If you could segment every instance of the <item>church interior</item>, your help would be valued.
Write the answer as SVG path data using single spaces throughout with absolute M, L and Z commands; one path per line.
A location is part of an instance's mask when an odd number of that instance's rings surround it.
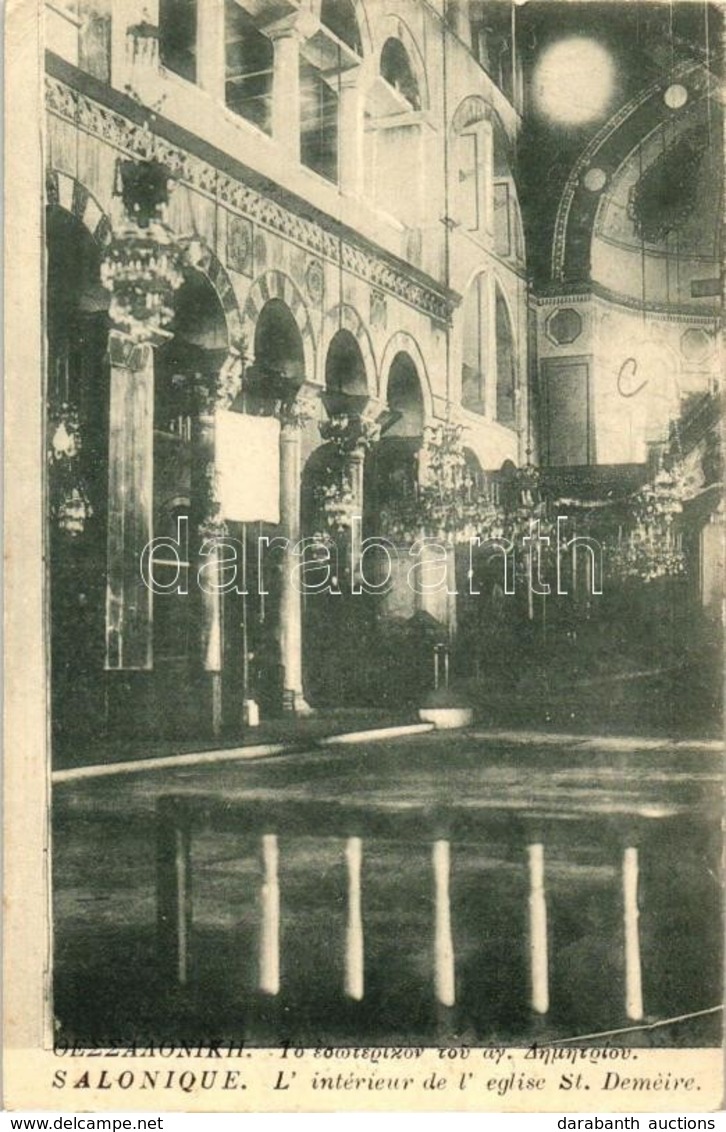
M 61 1042 L 244 1034 L 273 1045 L 282 1032 L 414 1041 L 442 1032 L 483 1042 L 632 1025 L 634 1043 L 649 1041 L 646 1020 L 672 1044 L 718 1043 L 720 876 L 718 760 L 722 705 L 724 531 L 722 436 L 723 11 L 708 2 L 441 0 L 46 0 L 45 220 L 47 664 L 53 792 L 54 1012 Z

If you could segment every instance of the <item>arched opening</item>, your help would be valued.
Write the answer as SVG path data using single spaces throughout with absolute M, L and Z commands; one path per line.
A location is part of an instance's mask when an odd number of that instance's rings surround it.
M 225 316 L 218 297 L 208 279 L 198 271 L 190 269 L 186 274 L 185 281 L 175 296 L 175 315 L 168 329 L 173 337 L 155 352 L 155 430 L 160 435 L 176 434 L 182 437 L 190 435 L 194 408 L 203 388 L 212 389 L 228 349 L 228 334 Z
M 233 535 L 244 548 L 246 595 L 235 595 L 228 604 L 227 631 L 238 639 L 238 657 L 247 653 L 249 664 L 249 683 L 247 691 L 258 704 L 263 718 L 279 715 L 283 709 L 284 672 L 281 649 L 282 636 L 281 605 L 283 598 L 283 570 L 289 566 L 283 549 L 272 542 L 282 534 L 278 524 L 262 521 L 230 525 Z M 303 338 L 293 313 L 283 300 L 274 297 L 265 303 L 256 322 L 252 346 L 254 362 L 246 371 L 243 411 L 253 415 L 270 415 L 282 402 L 289 402 L 305 380 L 305 369 Z M 273 547 L 261 554 L 262 539 L 270 539 Z M 241 703 L 238 689 L 236 703 Z M 294 489 L 300 492 L 299 480 Z
M 357 340 L 351 332 L 341 328 L 332 338 L 326 359 L 325 376 L 326 392 L 336 406 L 330 411 L 343 411 L 346 403 L 341 400 L 341 408 L 337 409 L 337 398 L 363 397 L 367 396 L 367 385 L 365 365 L 360 346 Z
M 364 529 L 367 536 L 382 536 L 398 547 L 398 558 L 393 559 L 389 590 L 384 597 L 376 598 L 372 617 L 375 627 L 375 688 L 371 690 L 378 702 L 413 702 L 427 684 L 430 666 L 428 634 L 435 628 L 434 620 L 422 612 L 420 598 L 409 584 L 408 572 L 412 561 L 408 556 L 410 536 L 398 529 L 398 519 L 411 514 L 418 488 L 419 452 L 422 442 L 425 416 L 421 380 L 415 363 L 407 352 L 399 351 L 390 364 L 387 386 L 387 409 L 381 441 L 370 451 L 365 470 Z M 372 553 L 367 568 L 371 577 L 376 577 L 376 572 L 389 571 L 386 556 L 375 561 Z
M 252 404 L 253 410 L 260 399 L 280 400 L 288 396 L 291 389 L 297 388 L 302 384 L 305 374 L 304 347 L 300 330 L 290 309 L 282 299 L 274 298 L 267 301 L 260 312 L 255 328 L 253 344 L 253 366 L 248 371 L 249 385 L 253 399 Z
M 71 434 L 78 449 L 76 457 L 52 459 L 48 472 L 50 577 L 52 726 L 55 751 L 70 748 L 79 739 L 102 734 L 105 728 L 104 685 L 106 535 L 107 508 L 109 371 L 106 353 L 108 333 L 108 294 L 100 284 L 100 250 L 87 230 L 74 216 L 53 205 L 47 211 L 47 254 L 48 438 L 51 450 L 69 448 L 63 442 Z
M 483 416 L 487 410 L 486 338 L 488 326 L 488 282 L 485 274 L 480 274 L 473 280 L 464 298 L 463 313 L 462 363 L 461 380 L 461 400 L 464 407 Z
M 424 404 L 419 376 L 415 365 L 409 354 L 401 350 L 394 356 L 389 372 L 387 398 L 388 416 L 387 426 L 366 467 L 366 504 L 367 526 L 373 524 L 380 513 L 415 495 L 418 483 L 418 455 L 422 440 L 424 424 Z
M 508 307 L 500 288 L 497 284 L 495 302 L 495 319 L 497 386 L 496 416 L 499 423 L 508 427 L 514 427 L 516 423 L 517 364 L 515 342 Z
M 388 375 L 388 427 L 375 452 L 366 499 L 374 500 L 376 517 L 382 526 L 382 532 L 397 548 L 390 575 L 390 588 L 379 604 L 376 653 L 380 681 L 378 692 L 380 703 L 395 699 L 399 703 L 417 704 L 433 685 L 435 651 L 447 638 L 449 597 L 448 583 L 432 592 L 431 547 L 417 542 L 427 532 L 421 527 L 420 494 L 421 452 L 426 424 L 426 418 L 421 377 L 411 355 L 400 350 L 393 358 Z M 445 574 L 452 580 L 453 557 L 446 551 Z M 441 573 L 439 568 L 433 585 L 439 587 Z M 440 553 L 433 555 L 440 563 Z
M 225 101 L 230 109 L 267 133 L 271 133 L 272 123 L 272 93 L 274 70 L 274 48 L 271 40 L 258 29 L 250 15 L 234 0 L 225 0 L 225 55 L 226 63 L 225 86 Z
M 388 405 L 391 410 L 400 415 L 398 419 L 387 432 L 388 437 L 420 437 L 423 431 L 424 415 L 423 397 L 419 375 L 414 362 L 408 354 L 402 351 L 395 356 L 391 365 L 388 383 Z
M 402 96 L 413 110 L 421 110 L 421 98 L 418 83 L 405 47 L 399 38 L 390 37 L 384 44 L 381 54 L 380 65 L 380 73 L 383 78 L 398 94 Z
M 492 111 L 482 98 L 473 95 L 462 102 L 453 117 L 452 123 L 451 170 L 452 181 L 450 187 L 450 192 L 454 217 L 461 228 L 484 239 L 489 235 L 492 224 Z
M 425 190 L 423 171 L 425 141 L 421 119 L 418 113 L 424 104 L 422 89 L 407 48 L 398 37 L 390 37 L 384 44 L 380 58 L 379 74 L 368 89 L 365 106 L 364 184 L 366 195 L 382 210 L 398 219 L 409 229 L 416 229 L 422 222 L 431 204 Z M 417 245 L 407 242 L 404 254 L 410 255 Z
M 363 53 L 361 37 L 354 7 L 351 0 L 322 0 L 320 15 L 320 20 L 323 25 L 360 57 Z
M 149 709 L 156 729 L 169 736 L 207 729 L 211 718 L 210 687 L 203 674 L 202 603 L 196 572 L 201 539 L 199 530 L 208 509 L 208 486 L 205 473 L 211 453 L 203 451 L 198 416 L 213 397 L 218 374 L 227 355 L 228 337 L 225 315 L 218 296 L 206 276 L 191 268 L 175 297 L 175 315 L 168 328 L 173 337 L 154 352 L 154 534 L 178 540 L 180 530 L 187 533 L 182 545 L 181 584 L 162 592 L 164 585 L 172 582 L 178 568 L 172 556 L 162 550 L 154 559 L 153 668 Z M 238 668 L 230 656 L 230 665 L 223 664 L 223 670 Z
M 493 120 L 492 144 L 494 250 L 499 256 L 515 260 L 519 263 L 523 263 L 525 259 L 523 229 L 510 146 L 500 121 L 495 116 Z
M 355 514 L 360 515 L 360 502 L 362 463 L 370 454 L 350 452 L 332 440 L 328 440 L 312 453 L 305 467 L 302 484 L 303 531 L 307 537 L 321 534 L 331 539 L 330 552 L 336 556 L 331 562 L 331 573 L 341 583 L 319 593 L 310 593 L 305 596 L 304 643 L 306 691 L 313 703 L 339 704 L 358 701 L 361 694 L 360 682 L 349 677 L 356 668 L 356 657 L 371 633 L 370 603 L 350 591 L 350 531 L 337 531 L 332 527 L 333 515 L 326 510 L 326 504 L 348 496 Z M 358 341 L 349 330 L 342 328 L 332 337 L 326 358 L 324 403 L 329 419 L 352 425 L 369 400 L 364 359 Z

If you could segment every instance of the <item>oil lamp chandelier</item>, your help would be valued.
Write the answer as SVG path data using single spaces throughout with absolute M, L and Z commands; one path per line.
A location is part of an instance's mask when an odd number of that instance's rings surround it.
M 101 282 L 111 292 L 110 319 L 136 343 L 157 340 L 174 316 L 173 294 L 182 285 L 185 244 L 177 239 L 163 220 L 171 186 L 169 169 L 156 159 L 138 161 L 118 161 L 115 192 L 123 201 L 125 219 L 108 246 L 101 267 Z
M 687 495 L 687 486 L 677 465 L 669 471 L 662 463 L 652 482 L 645 485 L 634 497 L 631 504 L 634 523 L 626 533 L 619 532 L 617 544 L 611 548 L 611 568 L 614 574 L 625 579 L 631 578 L 647 583 L 662 578 L 683 576 L 686 572 L 686 561 L 682 546 L 682 537 L 677 525 L 677 518 L 683 510 L 683 500 Z
M 336 538 L 347 534 L 350 530 L 356 508 L 360 503 L 356 498 L 350 468 L 351 457 L 356 451 L 362 456 L 379 440 L 381 431 L 380 422 L 364 413 L 350 412 L 334 412 L 319 425 L 320 436 L 329 446 L 329 455 L 325 481 L 314 492 L 325 534 Z
M 423 442 L 416 459 L 416 470 L 411 488 L 389 502 L 382 512 L 382 521 L 388 534 L 405 543 L 411 543 L 421 536 L 438 539 L 447 544 L 468 542 L 472 537 L 491 538 L 501 535 L 502 514 L 487 486 L 478 482 L 468 466 L 463 441 L 464 425 L 448 420 L 425 428 Z
M 59 530 L 74 539 L 84 532 L 87 521 L 93 516 L 93 509 L 90 502 L 85 482 L 81 472 L 80 455 L 82 444 L 78 413 L 74 406 L 64 401 L 52 417 L 50 423 L 48 456 L 50 467 L 50 510 Z

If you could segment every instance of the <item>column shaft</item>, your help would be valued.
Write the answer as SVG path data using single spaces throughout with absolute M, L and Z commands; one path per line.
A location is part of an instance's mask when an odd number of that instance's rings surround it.
M 364 163 L 363 142 L 364 117 L 362 96 L 358 82 L 348 79 L 341 84 L 339 111 L 339 182 L 341 191 L 353 195 L 361 194 Z
M 225 0 L 204 0 L 203 11 L 199 11 L 197 25 L 197 77 L 199 85 L 212 97 L 221 103 L 225 102 L 225 84 L 226 70 L 225 47 Z
M 285 555 L 281 585 L 280 623 L 281 631 L 281 659 L 284 670 L 284 688 L 286 699 L 291 698 L 293 710 L 307 710 L 303 692 L 302 661 L 302 596 L 293 581 L 293 568 L 296 562 L 291 552 L 301 539 L 300 518 L 300 486 L 301 448 L 299 427 L 284 424 L 281 435 L 280 465 L 281 518 L 282 534 L 288 541 L 288 549 Z
M 209 529 L 202 535 L 200 548 L 207 551 L 199 560 L 201 607 L 201 656 L 203 669 L 207 673 L 211 706 L 210 712 L 213 735 L 219 735 L 222 727 L 222 673 L 224 656 L 223 609 L 223 595 L 220 591 L 221 576 L 219 548 L 216 542 L 212 516 L 201 515 L 203 529 L 207 520 Z M 204 497 L 207 491 L 208 476 L 214 474 L 215 449 L 215 431 L 214 414 L 204 413 L 200 415 L 196 460 L 196 498 Z
M 291 28 L 273 36 L 274 52 L 274 68 L 272 102 L 272 130 L 273 138 L 280 143 L 295 162 L 300 161 L 300 93 L 299 70 L 299 38 Z
M 134 346 L 120 335 L 112 335 L 109 341 L 111 376 L 109 437 L 109 470 L 106 613 L 106 668 L 112 670 L 147 670 L 152 668 L 152 592 L 142 579 L 140 566 L 144 549 L 153 537 L 153 423 L 154 383 L 153 350 L 149 345 Z

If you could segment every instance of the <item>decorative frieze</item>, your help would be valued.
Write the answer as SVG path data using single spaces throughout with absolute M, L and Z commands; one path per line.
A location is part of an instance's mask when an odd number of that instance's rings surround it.
M 713 329 L 720 325 L 720 317 L 715 313 L 707 313 L 696 307 L 676 309 L 671 305 L 649 301 L 644 306 L 641 300 L 613 290 L 596 283 L 586 285 L 582 283 L 561 284 L 552 294 L 541 294 L 531 297 L 530 303 L 536 308 L 553 307 L 574 303 L 588 303 L 595 299 L 603 300 L 618 306 L 642 313 L 644 309 L 652 320 L 674 323 L 681 323 Z
M 192 154 L 172 145 L 143 126 L 102 105 L 51 76 L 46 76 L 46 101 L 49 112 L 76 125 L 80 129 L 134 158 L 154 158 L 168 166 L 174 176 L 197 191 L 225 205 L 230 211 L 301 246 L 319 257 L 338 264 L 341 258 L 343 268 L 375 287 L 386 291 L 438 321 L 445 322 L 449 318 L 450 306 L 446 295 L 382 257 L 352 242 L 340 241 L 337 236 L 315 221 L 299 215 Z

